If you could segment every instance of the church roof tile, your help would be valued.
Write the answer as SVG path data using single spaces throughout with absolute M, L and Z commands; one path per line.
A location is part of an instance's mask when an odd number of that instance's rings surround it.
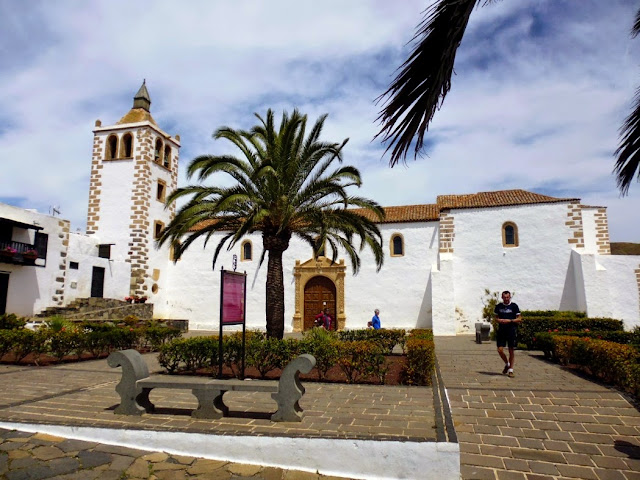
M 437 204 L 440 210 L 445 209 L 480 208 L 503 206 L 509 206 L 544 203 L 558 203 L 572 201 L 579 202 L 580 199 L 574 198 L 558 198 L 518 189 L 513 190 L 508 190 L 459 195 L 442 195 L 437 197 Z
M 474 194 L 452 195 L 438 195 L 436 204 L 424 204 L 383 207 L 386 215 L 385 219 L 375 223 L 394 223 L 438 221 L 441 210 L 473 208 L 484 208 L 533 204 L 572 202 L 579 203 L 580 199 L 576 198 L 557 198 L 523 190 L 518 189 L 489 192 L 481 192 Z M 362 209 L 354 209 L 352 210 L 374 221 L 375 217 L 370 211 Z M 194 231 L 205 226 L 201 224 L 190 230 Z

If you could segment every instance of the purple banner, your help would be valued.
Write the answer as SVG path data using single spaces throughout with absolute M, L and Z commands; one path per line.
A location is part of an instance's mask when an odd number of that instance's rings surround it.
M 233 272 L 223 271 L 222 276 L 222 315 L 221 324 L 243 324 L 245 320 L 244 311 L 245 287 L 245 275 Z

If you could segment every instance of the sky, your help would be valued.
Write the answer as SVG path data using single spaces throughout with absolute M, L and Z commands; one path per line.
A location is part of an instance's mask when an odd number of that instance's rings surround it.
M 184 174 L 189 160 L 204 153 L 238 153 L 227 143 L 210 138 L 218 127 L 249 128 L 271 107 L 279 114 L 297 108 L 312 120 L 327 112 L 322 140 L 336 142 L 349 138 L 344 151 L 345 163 L 359 168 L 364 186 L 351 193 L 371 198 L 384 206 L 435 203 L 437 196 L 519 188 L 561 198 L 581 198 L 583 204 L 608 207 L 611 242 L 640 242 L 640 183 L 634 181 L 627 197 L 620 197 L 612 171 L 620 126 L 631 110 L 633 97 L 640 82 L 640 39 L 629 36 L 638 2 L 630 0 L 503 0 L 475 10 L 458 53 L 452 87 L 428 131 L 423 155 L 390 169 L 384 145 L 373 139 L 380 127 L 376 120 L 383 105 L 377 102 L 412 49 L 411 40 L 431 1 L 343 0 L 200 1 L 120 0 L 89 2 L 78 0 L 0 0 L 0 202 L 50 213 L 55 206 L 77 231 L 85 228 L 94 122 L 99 118 L 104 126 L 115 124 L 132 106 L 133 96 L 145 78 L 152 101 L 151 113 L 162 130 L 181 137 L 179 185 L 187 184 Z

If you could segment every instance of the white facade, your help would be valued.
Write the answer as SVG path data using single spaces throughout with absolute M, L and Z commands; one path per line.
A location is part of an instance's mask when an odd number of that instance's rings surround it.
M 110 298 L 123 298 L 129 293 L 130 264 L 122 260 L 111 260 L 99 257 L 100 237 L 69 232 L 69 221 L 0 203 L 0 219 L 10 231 L 12 245 L 22 244 L 35 248 L 36 232 L 46 235 L 46 255 L 32 263 L 25 263 L 17 256 L 9 260 L 0 257 L 0 275 L 4 275 L 6 281 L 6 300 L 4 311 L 24 316 L 31 316 L 49 307 L 65 305 L 77 298 L 90 298 L 94 267 L 104 270 L 103 296 Z M 0 241 L 0 249 L 7 242 Z
M 285 331 L 302 330 L 307 283 L 314 275 L 327 277 L 334 284 L 340 328 L 364 328 L 376 308 L 380 309 L 383 328 L 433 328 L 435 335 L 470 334 L 481 319 L 484 291 L 510 290 L 522 310 L 580 310 L 592 317 L 622 318 L 627 329 L 640 325 L 640 256 L 610 256 L 606 208 L 580 205 L 579 199 L 559 199 L 520 190 L 439 196 L 436 204 L 386 207 L 387 219 L 380 226 L 386 258 L 379 273 L 369 250 L 361 252 L 362 267 L 355 277 L 348 262 L 345 274 L 337 273 L 340 267 L 313 263 L 309 246 L 294 237 L 283 257 L 285 288 Z M 121 299 L 132 294 L 148 296 L 157 318 L 187 319 L 191 329 L 218 330 L 220 311 L 220 268 L 231 269 L 236 256 L 238 272 L 247 271 L 247 327 L 265 328 L 265 288 L 267 263 L 258 268 L 263 245 L 260 234 L 249 235 L 253 259 L 244 262 L 240 243 L 230 250 L 223 249 L 213 271 L 211 257 L 222 234 L 213 235 L 205 249 L 202 240 L 195 241 L 174 265 L 168 247 L 155 248 L 156 226 L 168 224 L 176 208 L 165 209 L 162 197 L 177 187 L 179 136 L 171 136 L 159 129 L 149 112 L 150 101 L 144 85 L 136 96 L 133 109 L 113 126 L 95 124 L 87 234 L 71 234 L 65 220 L 0 204 L 0 218 L 23 223 L 13 230 L 14 241 L 32 243 L 36 230 L 23 227 L 36 224 L 49 237 L 46 264 L 31 266 L 0 262 L 0 273 L 10 274 L 6 311 L 30 316 L 49 306 L 67 304 L 74 299 L 90 296 L 95 267 L 104 269 L 103 296 Z M 98 257 L 98 245 L 112 245 L 109 258 Z M 392 254 L 394 236 L 401 242 L 402 254 Z M 307 268 L 302 276 L 300 266 Z

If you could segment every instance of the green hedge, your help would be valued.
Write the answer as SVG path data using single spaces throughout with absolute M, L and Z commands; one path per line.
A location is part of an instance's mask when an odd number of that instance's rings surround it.
M 606 382 L 614 385 L 635 395 L 640 395 L 640 350 L 630 345 L 623 345 L 609 341 L 571 336 L 552 336 L 554 357 L 563 365 L 573 364 L 584 371 Z
M 523 317 L 543 317 L 566 318 L 586 318 L 586 313 L 582 312 L 570 311 L 546 310 L 525 310 L 521 312 Z
M 263 378 L 276 369 L 281 369 L 299 354 L 308 353 L 316 358 L 315 372 L 319 380 L 324 380 L 331 368 L 338 366 L 344 373 L 348 382 L 354 383 L 364 379 L 384 384 L 389 366 L 387 357 L 396 344 L 405 345 L 406 339 L 407 361 L 402 376 L 404 383 L 412 385 L 429 385 L 435 361 L 433 334 L 431 330 L 414 330 L 408 338 L 404 330 L 388 330 L 384 331 L 360 330 L 335 333 L 318 327 L 304 333 L 302 340 L 267 338 L 264 333 L 252 331 L 247 332 L 245 356 L 247 366 L 254 366 Z M 217 375 L 218 336 L 171 340 L 160 347 L 159 363 L 170 373 L 182 371 L 192 371 L 208 366 Z M 223 356 L 225 365 L 231 369 L 234 375 L 239 376 L 239 367 L 241 348 L 241 334 L 237 332 L 223 337 Z
M 85 352 L 94 357 L 105 355 L 112 351 L 131 348 L 156 350 L 164 343 L 181 335 L 178 329 L 153 323 L 140 326 L 118 326 L 108 322 L 89 322 L 73 323 L 60 318 L 54 318 L 35 331 L 23 328 L 24 323 L 14 316 L 3 316 L 3 325 L 14 327 L 0 329 L 0 358 L 7 356 L 9 361 L 19 362 L 31 354 L 36 364 L 42 355 L 51 355 L 59 361 L 68 356 L 75 356 L 79 359 Z
M 345 330 L 338 332 L 338 338 L 342 341 L 372 341 L 377 344 L 390 355 L 397 344 L 403 349 L 403 352 L 406 341 L 406 331 L 403 329 L 382 329 L 371 329 Z
M 402 383 L 413 385 L 431 385 L 432 381 L 432 374 L 435 364 L 435 346 L 433 340 L 424 338 L 420 335 L 411 336 L 407 341 L 407 363 L 402 373 Z
M 594 331 L 610 331 L 623 330 L 623 324 L 621 320 L 606 318 L 590 318 L 541 316 L 525 315 L 523 312 L 522 320 L 518 328 L 518 342 L 526 345 L 529 349 L 534 348 L 534 338 L 538 332 L 542 332 L 549 331 L 554 332 L 583 331 L 586 329 Z

